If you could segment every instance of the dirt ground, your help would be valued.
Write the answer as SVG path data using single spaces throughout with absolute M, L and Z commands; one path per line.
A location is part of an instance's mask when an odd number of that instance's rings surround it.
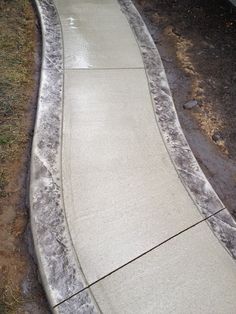
M 161 55 L 180 121 L 187 139 L 196 157 L 204 172 L 220 197 L 236 219 L 236 9 L 226 0 L 207 1 L 203 0 L 135 0 L 134 2 L 146 23 Z M 189 101 L 195 101 L 190 104 L 197 104 L 190 109 L 184 109 L 185 105 L 189 108 Z
M 38 278 L 37 268 L 35 263 L 31 236 L 29 226 L 28 192 L 27 187 L 31 144 L 36 106 L 40 67 L 40 34 L 38 29 L 36 16 L 30 0 L 0 0 L 0 105 L 0 313 L 25 313 L 44 314 L 49 313 L 46 299 Z

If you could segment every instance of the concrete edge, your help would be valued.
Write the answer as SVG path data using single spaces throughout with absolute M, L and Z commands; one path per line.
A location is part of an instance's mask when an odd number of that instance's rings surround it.
M 232 5 L 236 7 L 236 0 L 228 0 L 230 1 Z
M 202 215 L 207 221 L 213 232 L 223 246 L 232 257 L 236 260 L 236 223 L 231 215 L 226 208 L 205 176 L 191 150 L 185 137 L 180 124 L 166 76 L 163 64 L 157 48 L 141 16 L 131 0 L 117 0 L 120 3 L 121 9 L 126 16 L 135 36 L 142 55 L 154 108 L 157 124 L 162 135 L 164 142 L 173 164 L 183 184 Z M 211 215 L 215 215 L 208 219 Z
M 52 310 L 56 313 L 74 313 L 73 302 L 68 302 L 66 307 L 61 308 L 56 306 L 87 286 L 74 250 L 70 236 L 65 215 L 62 186 L 61 161 L 62 124 L 63 108 L 63 45 L 61 27 L 60 21 L 53 0 L 34 0 L 41 25 L 42 35 L 42 63 L 37 112 L 36 118 L 31 157 L 30 184 L 30 218 L 35 250 L 39 269 L 43 285 Z M 99 312 L 88 288 L 77 296 L 76 308 L 78 313 L 95 313 Z

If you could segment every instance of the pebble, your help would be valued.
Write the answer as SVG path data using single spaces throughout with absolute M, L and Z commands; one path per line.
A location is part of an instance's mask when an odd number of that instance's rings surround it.
M 215 142 L 217 142 L 221 140 L 223 140 L 223 136 L 221 132 L 220 131 L 216 131 L 212 136 L 212 140 Z
M 187 102 L 183 105 L 184 110 L 185 109 L 191 109 L 197 105 L 198 105 L 198 101 L 196 100 L 191 100 Z

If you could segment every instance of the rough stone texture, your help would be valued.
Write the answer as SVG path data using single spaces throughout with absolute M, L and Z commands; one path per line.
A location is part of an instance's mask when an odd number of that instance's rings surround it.
M 63 57 L 61 27 L 53 1 L 49 0 L 36 1 L 42 27 L 43 43 L 43 57 L 40 88 L 39 92 L 37 116 L 33 143 L 31 165 L 30 199 L 31 211 L 31 224 L 38 264 L 45 289 L 51 306 L 55 306 L 86 286 L 79 264 L 74 251 L 68 230 L 64 209 L 61 181 L 61 136 L 63 104 L 62 100 L 63 94 Z M 86 307 L 92 313 L 96 312 L 95 306 L 88 290 L 78 296 L 81 308 Z
M 55 308 L 54 311 L 55 314 L 94 314 L 98 312 L 99 311 L 95 311 L 95 308 L 90 305 L 90 300 L 88 296 L 88 289 L 85 290 L 77 294 L 68 300 L 64 302 Z
M 196 160 L 189 146 L 181 128 L 175 108 L 161 59 L 152 38 L 136 8 L 130 0 L 118 0 L 125 15 L 126 15 L 131 27 L 135 34 L 142 54 L 151 93 L 156 114 L 156 119 L 171 159 L 186 189 L 198 207 L 204 218 L 206 218 L 220 210 L 225 208 L 223 204 L 206 178 Z M 221 222 L 219 218 L 212 219 L 210 225 L 215 234 L 222 242 L 233 257 L 235 257 L 235 246 L 236 230 L 226 224 L 234 220 L 226 209 L 221 213 L 224 213 L 224 218 Z M 216 229 L 217 220 L 221 225 Z M 218 228 L 221 233 L 217 232 Z
M 217 237 L 224 245 L 226 249 L 235 260 L 236 258 L 236 223 L 232 216 L 229 213 L 227 209 L 224 209 L 217 214 L 209 218 L 207 221 L 214 233 Z
M 47 69 L 55 69 L 59 71 L 63 71 L 63 44 L 61 32 L 61 27 L 59 18 L 57 12 L 57 10 L 52 0 L 36 0 L 39 16 L 41 21 L 41 25 L 43 40 L 43 49 L 42 68 Z

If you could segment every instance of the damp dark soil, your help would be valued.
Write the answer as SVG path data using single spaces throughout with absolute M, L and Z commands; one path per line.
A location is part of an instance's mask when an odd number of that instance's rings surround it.
M 195 155 L 205 174 L 218 194 L 232 214 L 236 217 L 236 9 L 230 2 L 223 0 L 208 1 L 202 0 L 135 0 L 134 2 L 146 23 L 160 53 L 165 69 L 179 118 L 186 137 Z
M 49 313 L 47 302 L 42 288 L 38 279 L 38 273 L 33 254 L 32 238 L 30 233 L 29 222 L 28 196 L 27 183 L 29 168 L 30 152 L 36 106 L 40 67 L 40 33 L 35 11 L 30 0 L 0 0 L 0 119 L 0 310 L 0 314 L 11 313 L 25 313 L 44 314 Z

